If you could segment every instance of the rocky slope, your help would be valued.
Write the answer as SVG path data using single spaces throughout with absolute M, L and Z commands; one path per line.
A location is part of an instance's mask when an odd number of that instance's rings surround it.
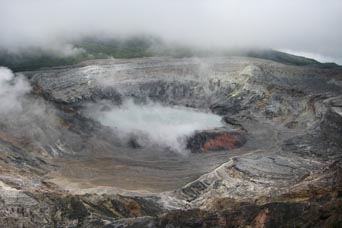
M 95 60 L 72 66 L 47 69 L 23 73 L 33 88 L 29 99 L 38 100 L 48 114 L 29 123 L 34 134 L 10 130 L 3 121 L 0 136 L 0 226 L 7 227 L 341 227 L 342 165 L 342 70 L 288 65 L 252 58 L 230 57 L 226 58 L 148 58 L 125 60 Z M 152 101 L 165 105 L 189 107 L 204 112 L 210 111 L 222 116 L 226 127 L 197 133 L 187 141 L 194 153 L 181 154 L 157 145 L 142 147 L 121 140 L 119 131 L 102 125 L 87 115 L 87 106 L 94 105 L 102 109 L 118 105 L 130 98 L 141 104 Z

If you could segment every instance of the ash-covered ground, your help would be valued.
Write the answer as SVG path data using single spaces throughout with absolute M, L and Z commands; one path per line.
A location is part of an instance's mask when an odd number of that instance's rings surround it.
M 51 68 L 13 74 L 6 70 L 7 78 L 0 82 L 9 91 L 25 91 L 21 93 L 6 93 L 11 102 L 6 103 L 0 111 L 7 112 L 7 117 L 0 120 L 0 226 L 7 227 L 340 227 L 342 223 L 342 139 L 342 68 L 320 68 L 313 66 L 293 66 L 255 58 L 240 57 L 176 58 L 152 57 L 154 58 L 92 60 L 71 66 Z M 144 118 L 131 114 L 142 113 Z

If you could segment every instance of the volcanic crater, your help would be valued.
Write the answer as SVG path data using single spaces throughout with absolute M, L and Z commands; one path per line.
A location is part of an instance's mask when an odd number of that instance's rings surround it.
M 21 194 L 38 188 L 43 192 L 24 196 L 32 199 L 31 210 L 35 211 L 54 203 L 42 199 L 38 194 L 51 194 L 55 191 L 62 195 L 50 197 L 72 197 L 68 211 L 63 206 L 55 208 L 67 214 L 76 211 L 85 213 L 63 220 L 65 224 L 71 224 L 71 219 L 95 227 L 95 221 L 102 225 L 106 223 L 116 227 L 122 223 L 132 227 L 138 224 L 152 224 L 151 227 L 163 227 L 165 221 L 182 224 L 184 218 L 175 214 L 185 210 L 189 218 L 197 218 L 204 227 L 243 224 L 257 225 L 262 217 L 266 225 L 273 209 L 288 210 L 287 205 L 293 203 L 298 211 L 309 201 L 325 194 L 338 198 L 341 187 L 342 83 L 342 72 L 340 68 L 328 69 L 306 66 L 292 66 L 261 59 L 242 57 L 178 58 L 154 57 L 153 58 L 92 60 L 75 65 L 23 72 L 33 88 L 31 96 L 37 97 L 55 109 L 43 130 L 46 140 L 28 145 L 21 141 L 12 140 L 4 133 L 0 135 L 1 143 L 11 150 L 15 147 L 28 152 L 32 157 L 24 164 L 28 171 L 32 168 L 31 162 L 35 163 L 35 173 L 29 172 L 16 175 Z M 122 112 L 129 101 L 135 114 L 154 110 L 158 112 L 146 118 L 130 117 L 130 112 Z M 252 214 L 232 223 L 222 219 L 233 213 L 248 213 Z M 0 179 L 12 187 L 15 181 L 3 174 Z M 154 123 L 159 118 L 165 117 L 167 124 Z M 179 125 L 168 119 L 187 119 Z M 222 205 L 231 205 L 224 212 L 220 209 Z M 15 166 L 23 166 L 21 156 Z M 38 215 L 34 224 L 43 223 Z M 49 216 L 50 210 L 39 216 Z M 11 208 L 11 203 L 1 204 Z M 113 116 L 117 118 L 111 126 Z M 111 116 L 106 123 L 108 112 Z M 168 218 L 178 216 L 176 220 Z M 181 110 L 180 114 L 173 110 Z

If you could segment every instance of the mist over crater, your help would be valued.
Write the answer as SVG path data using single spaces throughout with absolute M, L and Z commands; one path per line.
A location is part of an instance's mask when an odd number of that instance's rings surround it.
M 220 116 L 209 112 L 205 112 L 189 108 L 178 106 L 167 106 L 157 103 L 149 102 L 145 104 L 136 104 L 132 100 L 128 100 L 119 106 L 95 104 L 89 105 L 86 110 L 86 115 L 106 126 L 110 127 L 119 134 L 122 140 L 130 140 L 134 139 L 138 145 L 145 146 L 151 146 L 156 145 L 168 148 L 172 150 L 183 154 L 187 153 L 186 148 L 186 139 L 197 131 L 214 129 L 225 126 Z

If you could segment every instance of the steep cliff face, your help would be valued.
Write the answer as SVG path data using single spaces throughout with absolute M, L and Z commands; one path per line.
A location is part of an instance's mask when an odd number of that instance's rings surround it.
M 33 89 L 29 96 L 40 101 L 49 112 L 48 118 L 31 121 L 32 129 L 41 129 L 34 135 L 14 134 L 6 128 L 0 132 L 0 184 L 1 223 L 9 227 L 52 227 L 244 227 L 278 227 L 301 226 L 318 227 L 341 224 L 339 203 L 341 199 L 342 114 L 342 72 L 339 68 L 323 69 L 285 65 L 252 58 L 230 57 L 196 59 L 149 58 L 126 60 L 95 60 L 73 66 L 48 69 L 23 73 L 28 79 Z M 115 128 L 104 126 L 98 119 L 88 115 L 89 107 L 104 111 L 120 105 L 130 99 L 142 105 L 154 102 L 170 107 L 187 107 L 202 112 L 212 112 L 221 116 L 224 127 L 196 132 L 191 136 L 182 139 L 190 150 L 178 152 L 157 143 L 140 145 L 134 135 L 128 139 L 122 137 L 123 132 Z M 44 138 L 34 138 L 44 134 Z

